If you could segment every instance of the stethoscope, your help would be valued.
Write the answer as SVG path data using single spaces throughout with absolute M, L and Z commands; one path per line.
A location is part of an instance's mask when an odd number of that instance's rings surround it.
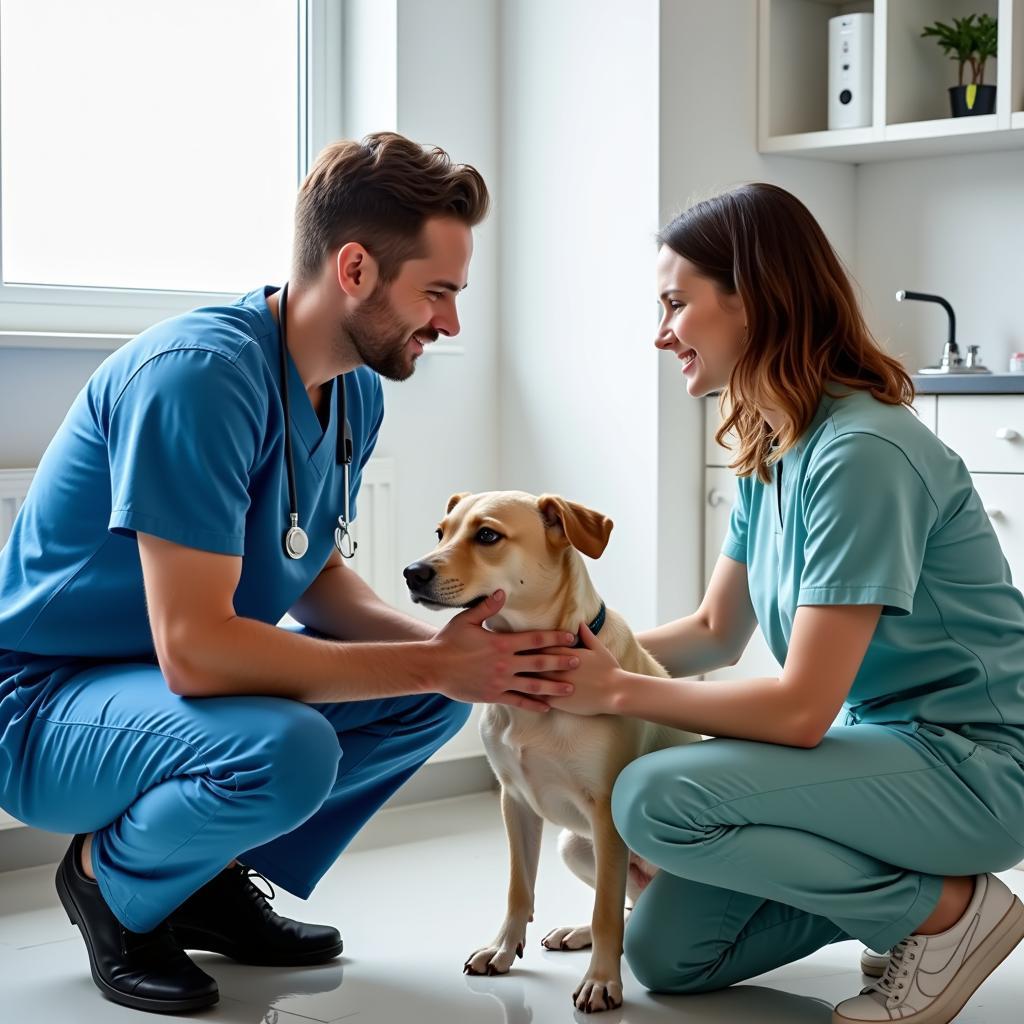
M 291 559 L 301 559 L 307 552 L 309 543 L 307 533 L 299 526 L 296 488 L 292 449 L 287 359 L 286 320 L 287 282 L 281 290 L 279 306 L 280 336 L 280 363 L 282 394 L 284 413 L 284 430 L 290 511 L 289 516 L 290 524 L 283 537 L 284 550 Z M 349 492 L 350 465 L 353 457 L 353 444 L 351 428 L 346 415 L 346 401 L 345 384 L 343 376 L 336 384 L 338 396 L 338 430 L 336 459 L 343 465 L 343 514 L 338 517 L 338 524 L 334 532 L 334 543 L 342 557 L 349 559 L 353 557 L 358 546 L 352 537 L 349 528 L 350 499 Z

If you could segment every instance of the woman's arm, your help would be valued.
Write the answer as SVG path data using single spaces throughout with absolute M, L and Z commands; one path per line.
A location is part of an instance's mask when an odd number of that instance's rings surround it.
M 702 602 L 693 614 L 637 635 L 639 642 L 674 676 L 698 675 L 737 662 L 742 655 L 758 623 L 750 600 L 746 565 L 723 555 L 718 558 Z
M 801 747 L 815 747 L 833 723 L 853 683 L 880 617 L 881 605 L 802 606 L 797 609 L 786 663 L 780 677 L 711 681 L 659 678 L 624 672 L 591 632 L 580 630 L 589 652 L 582 652 L 579 669 L 550 674 L 549 678 L 570 681 L 576 686 L 573 695 L 548 701 L 553 708 L 584 714 L 621 714 L 709 736 L 731 737 Z

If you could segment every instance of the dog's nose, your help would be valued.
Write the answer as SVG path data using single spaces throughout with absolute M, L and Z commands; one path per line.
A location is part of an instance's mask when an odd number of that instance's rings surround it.
M 435 569 L 427 563 L 423 562 L 417 562 L 410 565 L 403 570 L 403 574 L 410 589 L 420 588 L 426 585 L 435 577 L 436 573 Z

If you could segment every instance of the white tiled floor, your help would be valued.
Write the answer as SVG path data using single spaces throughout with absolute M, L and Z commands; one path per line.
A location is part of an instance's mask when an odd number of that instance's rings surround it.
M 589 952 L 553 953 L 541 949 L 539 938 L 554 926 L 589 921 L 591 892 L 561 865 L 555 847 L 556 829 L 546 828 L 537 892 L 537 912 L 525 957 L 503 978 L 470 978 L 460 973 L 466 954 L 491 939 L 502 917 L 508 856 L 496 795 L 481 795 L 381 812 L 326 876 L 308 903 L 280 891 L 273 905 L 279 912 L 305 920 L 336 924 L 345 938 L 346 954 L 333 964 L 301 970 L 244 967 L 212 954 L 191 954 L 219 983 L 221 1000 L 214 1008 L 184 1017 L 143 1015 L 103 1000 L 90 978 L 85 946 L 57 903 L 51 866 L 0 874 L 0 1021 L 56 1024 L 198 1019 L 227 1024 L 297 1024 L 346 1020 L 359 1024 L 556 1024 L 584 1019 L 571 1007 L 570 995 L 588 961 Z M 689 997 L 650 996 L 625 969 L 625 1006 L 597 1018 L 609 1024 L 651 1024 L 683 1020 L 695 1024 L 829 1024 L 832 1004 L 859 991 L 858 944 L 847 942 L 823 949 L 809 958 L 723 992 Z M 1024 945 L 986 982 L 957 1020 L 958 1024 L 1008 1024 L 1022 1020 Z M 1018 893 L 1024 894 L 1024 871 L 1002 875 Z

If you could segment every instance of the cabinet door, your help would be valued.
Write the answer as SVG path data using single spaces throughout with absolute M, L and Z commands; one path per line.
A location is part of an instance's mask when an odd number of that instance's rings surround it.
M 728 468 L 705 467 L 705 483 L 704 578 L 706 587 L 718 558 L 728 527 L 730 515 L 736 492 L 736 477 Z M 723 667 L 705 674 L 707 679 L 748 678 L 762 676 L 779 676 L 780 667 L 768 647 L 759 627 L 753 634 L 745 652 L 736 665 Z
M 938 434 L 941 440 L 962 458 L 968 470 L 974 473 L 1024 473 L 1024 395 L 941 395 L 938 400 Z
M 1024 474 L 1003 474 L 973 473 L 972 480 L 992 523 L 1010 567 L 1014 583 L 1019 589 L 1024 583 Z

